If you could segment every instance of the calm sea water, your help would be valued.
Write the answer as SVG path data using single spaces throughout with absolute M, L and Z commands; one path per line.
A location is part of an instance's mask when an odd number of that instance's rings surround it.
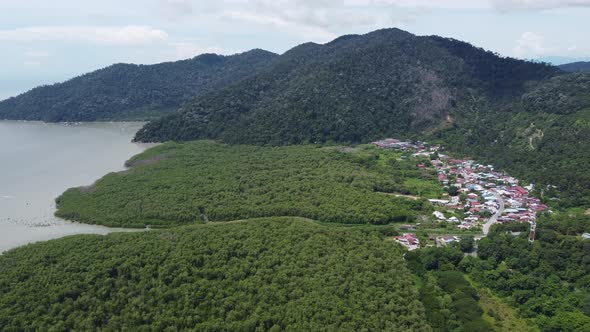
M 129 142 L 142 123 L 90 123 L 70 125 L 29 122 L 0 121 L 0 252 L 32 242 L 57 238 L 68 235 L 89 233 L 104 234 L 117 230 L 99 226 L 86 225 L 68 222 L 52 216 L 55 210 L 54 199 L 68 188 L 90 184 L 108 172 L 122 170 L 124 162 L 132 156 L 141 152 L 146 146 Z

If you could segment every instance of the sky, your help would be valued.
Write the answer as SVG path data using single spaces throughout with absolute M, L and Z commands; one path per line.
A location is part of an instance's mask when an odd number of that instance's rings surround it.
M 590 28 L 590 0 L 228 0 L 12 0 L 0 0 L 0 100 L 26 91 L 38 85 L 56 83 L 118 62 L 148 64 L 190 58 L 203 53 L 234 54 L 256 48 L 282 53 L 299 44 L 306 42 L 324 43 L 344 34 L 362 34 L 381 28 L 396 27 L 418 35 L 438 35 L 463 40 L 505 56 L 527 59 L 542 59 L 560 63 L 578 60 L 590 60 L 590 44 L 587 39 Z

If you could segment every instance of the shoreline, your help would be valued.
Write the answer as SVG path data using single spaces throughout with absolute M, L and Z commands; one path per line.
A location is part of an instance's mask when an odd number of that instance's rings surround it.
M 96 121 L 92 122 L 60 123 L 24 120 L 0 120 L 0 149 L 6 158 L 3 164 L 6 171 L 0 175 L 2 191 L 0 198 L 0 253 L 37 242 L 51 240 L 77 234 L 98 234 L 105 235 L 110 233 L 144 231 L 144 229 L 122 228 L 85 224 L 56 217 L 55 199 L 69 188 L 91 183 L 108 173 L 127 170 L 124 162 L 154 145 L 131 142 L 131 138 L 144 122 L 140 121 Z
M 122 228 L 110 227 L 99 225 L 86 224 L 55 217 L 55 223 L 49 224 L 41 224 L 35 227 L 35 224 L 7 223 L 0 221 L 0 225 L 3 225 L 3 235 L 17 235 L 26 232 L 27 238 L 14 238 L 8 241 L 3 241 L 0 245 L 0 255 L 3 255 L 5 252 L 23 247 L 34 243 L 43 242 L 60 239 L 68 236 L 83 235 L 106 235 L 114 233 L 127 233 L 142 232 L 152 230 L 149 228 Z

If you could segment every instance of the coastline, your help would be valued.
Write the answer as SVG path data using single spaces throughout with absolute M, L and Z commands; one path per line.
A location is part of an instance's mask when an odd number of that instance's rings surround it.
M 130 229 L 84 224 L 56 217 L 55 199 L 68 188 L 91 183 L 106 173 L 126 170 L 125 161 L 153 146 L 149 144 L 131 142 L 131 138 L 144 122 L 140 121 L 126 121 L 59 123 L 23 120 L 0 120 L 0 154 L 2 155 L 4 172 L 0 174 L 1 191 L 0 196 L 0 253 L 32 243 L 51 240 L 78 234 L 99 234 L 104 235 L 116 232 L 128 232 L 143 231 L 147 229 Z

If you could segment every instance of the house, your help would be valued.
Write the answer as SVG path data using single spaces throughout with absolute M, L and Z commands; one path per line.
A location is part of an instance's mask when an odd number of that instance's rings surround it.
M 433 211 L 433 215 L 439 220 L 446 220 L 446 219 L 443 213 L 439 211 L 435 211 L 434 213 Z
M 445 246 L 453 242 L 459 241 L 459 238 L 455 236 L 440 236 L 438 237 L 437 238 L 437 243 L 441 246 Z
M 518 194 L 522 196 L 527 195 L 528 195 L 528 191 L 524 189 L 524 188 L 520 186 L 516 186 L 514 189 Z
M 446 205 L 450 202 L 448 200 L 432 199 L 428 199 L 428 201 L 434 205 Z
M 414 234 L 410 233 L 405 233 L 401 236 L 398 236 L 394 237 L 394 240 L 410 250 L 414 250 L 419 248 L 420 244 L 418 239 L 416 238 Z

